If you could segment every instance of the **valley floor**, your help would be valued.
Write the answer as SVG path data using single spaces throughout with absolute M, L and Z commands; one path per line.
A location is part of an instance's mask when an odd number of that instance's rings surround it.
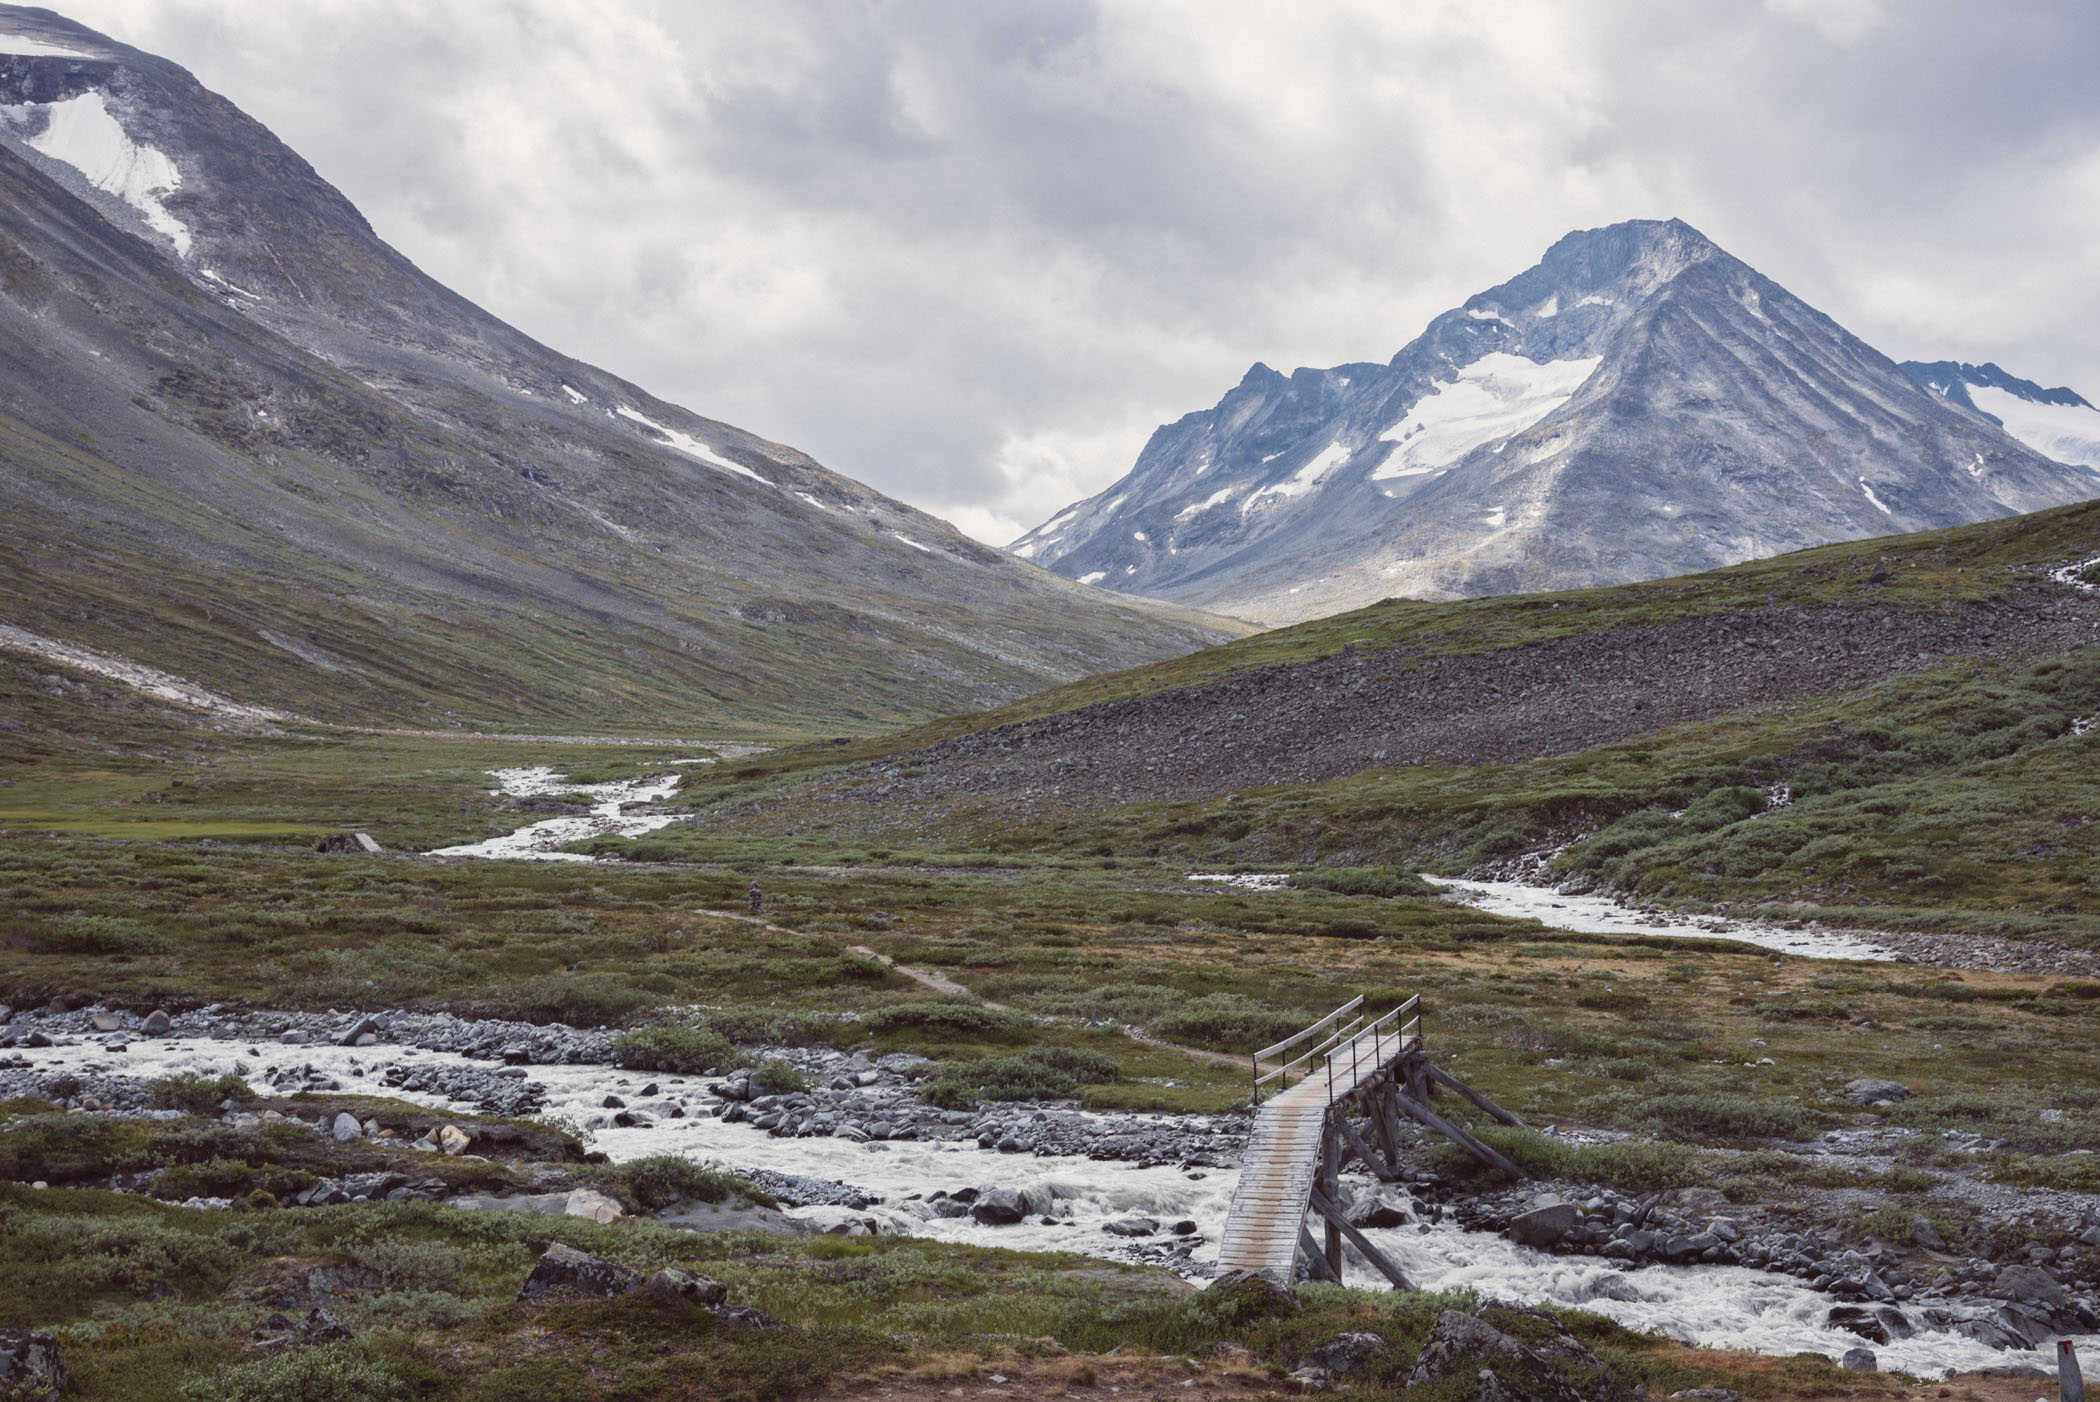
M 0 1241 L 0 1326 L 53 1329 L 84 1397 L 267 1396 L 300 1368 L 370 1376 L 342 1396 L 915 1396 L 936 1388 L 1093 1397 L 1109 1388 L 1232 1396 L 1287 1391 L 1341 1334 L 1379 1336 L 1330 1381 L 1343 1390 L 1404 1382 L 1447 1306 L 1546 1348 L 1559 1326 L 1493 1311 L 1492 1298 L 1546 1306 L 1597 1360 L 1555 1363 L 1584 1397 L 1718 1385 L 1761 1397 L 1939 1395 L 1892 1376 L 1838 1370 L 1846 1337 L 1918 1372 L 2038 1361 L 2014 1330 L 2074 1329 L 2100 1269 L 2100 1186 L 2089 1147 L 2100 1140 L 2100 985 L 2076 975 L 1810 958 L 1707 937 L 1568 930 L 1465 908 L 1392 868 L 1309 867 L 1293 882 L 1194 882 L 1177 856 L 887 845 L 711 818 L 714 785 L 745 802 L 747 762 L 630 745 L 548 751 L 511 740 L 196 730 L 157 710 L 113 707 L 93 740 L 41 743 L 33 709 L 0 796 L 0 880 L 10 918 L 0 992 L 15 1008 L 0 1150 L 10 1230 Z M 1406 1296 L 1308 1286 L 1302 1314 L 1239 1316 L 1177 1282 L 1203 1276 L 1244 1120 L 1244 1052 L 1360 993 L 1377 1002 L 1423 993 L 1438 1054 L 1542 1132 L 1485 1130 L 1537 1178 L 1517 1194 L 1425 1143 L 1393 1237 L 1433 1292 Z M 645 1270 L 687 1264 L 782 1326 L 743 1331 L 690 1302 L 510 1298 L 551 1239 Z M 615 859 L 527 861 L 420 856 L 603 808 L 608 789 L 682 771 L 691 777 L 658 828 L 646 802 L 586 845 Z M 1623 1258 L 1574 1238 L 1549 1254 L 1513 1246 L 1500 1229 L 1540 1191 L 1592 1203 L 1598 1231 L 1638 1203 L 1682 1229 Z M 312 1306 L 302 1286 L 273 1306 L 256 1281 L 326 1265 L 371 1273 L 331 1307 L 354 1338 L 310 1348 L 274 1342 Z M 1824 1320 L 1868 1274 L 1899 1297 L 1913 1341 L 1869 1342 Z M 457 1209 L 447 1200 L 569 1195 L 585 1187 L 615 1200 L 619 1221 Z M 1047 1197 L 1025 1225 L 994 1226 L 934 1199 L 1039 1183 Z M 2005 1267 L 2040 1263 L 2074 1304 L 2001 1306 Z M 712 1160 L 752 1181 L 647 1176 L 658 1154 Z M 459 1158 L 406 1145 L 455 1121 L 476 1138 Z M 1695 1239 L 1711 1217 L 1730 1220 L 1742 1244 L 1709 1258 Z M 370 832 L 381 854 L 314 852 L 317 836 Z M 550 765 L 529 795 L 503 795 L 491 772 Z M 348 1110 L 363 1122 L 347 1143 L 312 1127 Z M 530 1139 L 539 1122 L 571 1125 L 584 1143 Z M 1861 1078 L 1898 1083 L 1886 1103 L 1861 1104 Z M 725 1220 L 703 1198 L 761 1200 Z

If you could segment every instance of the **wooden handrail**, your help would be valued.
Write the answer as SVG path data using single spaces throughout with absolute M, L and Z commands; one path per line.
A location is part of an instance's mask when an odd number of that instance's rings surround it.
M 1343 1016 L 1356 1010 L 1366 1000 L 1360 995 L 1315 1022 L 1277 1043 L 1252 1054 L 1257 1061 L 1271 1057 L 1298 1043 Z
M 1333 1075 L 1346 1047 L 1346 1060 L 1353 1070 L 1360 1066 L 1366 1050 L 1376 1060 L 1384 1060 L 1386 1037 L 1391 1036 L 1395 1053 L 1407 1050 L 1410 1041 L 1420 1045 L 1420 995 L 1416 995 L 1367 1023 L 1361 1014 L 1338 1026 L 1338 1020 L 1360 1008 L 1366 999 L 1360 995 L 1299 1032 L 1250 1056 L 1253 1099 L 1259 1103 L 1264 1085 L 1276 1080 L 1288 1088 L 1292 1070 L 1298 1070 L 1300 1082 L 1314 1074 L 1314 1061 L 1325 1055 L 1331 1095 Z M 1314 1045 L 1263 1072 L 1262 1061 L 1320 1034 L 1332 1025 L 1332 1029 Z

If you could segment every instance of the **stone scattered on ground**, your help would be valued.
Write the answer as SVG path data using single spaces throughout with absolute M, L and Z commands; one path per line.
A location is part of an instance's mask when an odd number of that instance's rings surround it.
M 0 1397 L 21 1398 L 25 1402 L 57 1402 L 70 1380 L 55 1338 L 47 1332 L 16 1329 L 0 1329 Z
M 704 1307 L 720 1306 L 726 1299 L 726 1287 L 719 1282 L 684 1267 L 668 1267 L 657 1270 L 640 1288 L 662 1301 L 678 1300 Z
M 550 1245 L 542 1254 L 519 1291 L 517 1298 L 522 1301 L 537 1298 L 552 1291 L 567 1290 L 604 1297 L 616 1296 L 638 1289 L 645 1281 L 638 1272 L 558 1242 Z

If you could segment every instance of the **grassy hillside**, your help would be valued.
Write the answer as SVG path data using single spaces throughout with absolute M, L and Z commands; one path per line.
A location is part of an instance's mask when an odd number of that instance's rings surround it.
M 1376 607 L 1046 693 L 1015 705 L 869 741 L 808 747 L 691 776 L 686 793 L 709 807 L 709 832 L 796 833 L 804 841 L 1116 855 L 1182 863 L 1404 865 L 1451 874 L 1554 849 L 1553 873 L 1667 903 L 1785 905 L 1866 923 L 1980 929 L 2100 945 L 2100 779 L 2100 646 L 2100 616 L 2077 622 L 2084 598 L 2048 572 L 2100 554 L 2100 505 L 2090 504 L 1957 530 L 1830 547 L 1695 577 L 1574 594 Z M 1129 803 L 1028 791 L 986 759 L 1042 741 L 1042 718 L 1073 721 L 1102 704 L 1108 730 L 1151 724 L 1164 754 L 1184 714 L 1165 704 L 1137 713 L 1114 705 L 1141 696 L 1163 703 L 1227 677 L 1254 678 L 1229 705 L 1267 720 L 1274 745 L 1310 746 L 1305 674 L 1348 649 L 1404 686 L 1424 656 L 1496 659 L 1570 637 L 1593 639 L 1598 657 L 1670 620 L 1706 616 L 1740 621 L 1706 653 L 1678 657 L 1645 698 L 1660 713 L 1673 686 L 1726 694 L 1727 678 L 1777 605 L 1908 611 L 1955 638 L 1928 659 L 1894 651 L 1878 684 L 1768 703 L 1711 706 L 1709 719 L 1649 729 L 1611 718 L 1629 738 L 1505 764 L 1376 764 L 1317 783 L 1213 785 L 1231 792 Z M 2031 648 L 2019 641 L 2034 616 L 2067 608 Z M 1054 758 L 1088 742 L 1081 727 Z
M 1940 531 L 1834 544 L 1697 575 L 1597 589 L 1428 603 L 1399 600 L 1263 633 L 1157 663 L 1089 678 L 1010 703 L 843 745 L 801 748 L 739 766 L 732 774 L 748 777 L 915 751 L 959 736 L 1111 702 L 1210 684 L 1227 678 L 1334 657 L 1348 649 L 1367 655 L 1398 649 L 1425 655 L 1468 655 L 1637 626 L 1779 605 L 1874 605 L 1929 612 L 1956 604 L 1993 601 L 2039 582 L 2049 569 L 2100 555 L 2100 501 Z M 719 784 L 725 775 L 695 775 L 694 785 Z

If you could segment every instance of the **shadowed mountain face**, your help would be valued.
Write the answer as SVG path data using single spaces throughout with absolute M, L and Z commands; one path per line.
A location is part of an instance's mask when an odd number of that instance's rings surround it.
M 1278 623 L 1315 617 L 1392 596 L 1440 598 L 1590 586 L 1685 573 L 1822 543 L 1975 522 L 2100 495 L 2100 477 L 2040 455 L 1989 419 L 1920 386 L 1901 368 L 1680 221 L 1639 221 L 1567 235 L 1534 268 L 1442 315 L 1390 361 L 1280 374 L 1258 363 L 1217 406 L 1158 429 L 1128 476 L 1020 538 L 1010 549 L 1074 579 Z
M 989 702 L 1077 676 L 1175 654 L 1229 634 L 1223 621 L 1088 589 L 1019 563 L 784 446 L 690 412 L 537 343 L 419 273 L 293 151 L 183 70 L 42 11 L 0 5 L 0 511 L 0 621 L 154 663 L 232 694 L 327 717 L 459 722 L 874 724 Z

